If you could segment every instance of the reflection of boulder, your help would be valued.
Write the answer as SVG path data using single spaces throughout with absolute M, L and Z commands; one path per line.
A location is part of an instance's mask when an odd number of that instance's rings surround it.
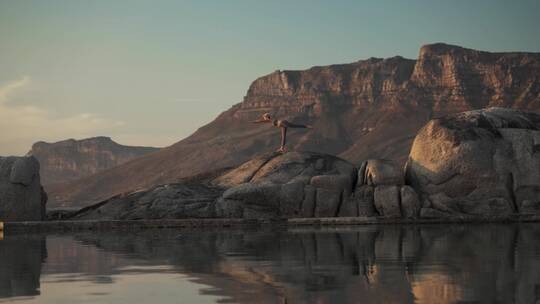
M 33 157 L 0 157 L 0 221 L 19 221 L 40 220 L 44 219 L 46 199 L 46 195 L 40 183 L 39 164 L 37 160 Z
M 8 237 L 0 241 L 0 297 L 29 296 L 39 294 L 41 268 L 42 262 L 46 256 L 46 246 L 44 237 L 26 237 L 19 236 L 15 237 Z
M 407 167 L 407 181 L 421 194 L 423 201 L 422 215 L 427 217 L 466 216 L 496 217 L 507 216 L 517 212 L 524 214 L 533 213 L 540 214 L 540 115 L 530 112 L 498 108 L 488 109 L 466 112 L 430 121 L 418 134 L 411 150 Z

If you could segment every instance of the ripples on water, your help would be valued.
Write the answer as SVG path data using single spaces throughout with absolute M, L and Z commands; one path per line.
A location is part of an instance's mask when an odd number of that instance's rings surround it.
M 540 303 L 540 224 L 524 224 L 519 225 L 378 226 L 317 230 L 313 229 L 280 231 L 231 231 L 215 232 L 156 230 L 133 233 L 119 232 L 60 235 L 5 236 L 0 242 L 0 302 L 35 303 L 319 303 Z

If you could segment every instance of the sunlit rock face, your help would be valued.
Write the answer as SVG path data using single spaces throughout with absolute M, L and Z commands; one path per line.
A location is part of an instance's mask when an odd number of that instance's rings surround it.
M 421 215 L 425 217 L 466 216 L 493 217 L 505 217 L 514 213 L 527 214 L 540 214 L 540 115 L 530 112 L 499 108 L 488 109 L 466 112 L 430 121 L 419 133 L 415 139 L 407 165 L 407 180 L 421 195 L 423 203 Z
M 312 124 L 314 128 L 310 130 L 291 130 L 289 134 L 289 150 L 312 151 L 335 155 L 356 164 L 368 159 L 390 159 L 404 164 L 416 133 L 430 119 L 447 114 L 493 106 L 516 108 L 534 111 L 540 110 L 540 53 L 489 53 L 443 44 L 422 46 L 417 60 L 396 57 L 384 59 L 373 58 L 345 64 L 316 67 L 300 71 L 278 71 L 257 79 L 251 84 L 243 101 L 219 115 L 215 120 L 197 130 L 194 134 L 170 147 L 148 156 L 62 187 L 51 188 L 53 200 L 65 205 L 76 204 L 83 205 L 138 188 L 147 188 L 155 185 L 174 182 L 179 178 L 201 173 L 213 169 L 236 166 L 262 153 L 275 150 L 279 145 L 279 131 L 268 125 L 254 125 L 249 122 L 266 112 L 290 121 Z
M 158 148 L 146 147 L 136 147 L 120 145 L 107 137 L 96 137 L 80 140 L 70 139 L 54 143 L 38 142 L 34 144 L 28 154 L 34 156 L 40 163 L 40 171 L 42 182 L 45 185 L 75 180 L 113 167 L 149 153 L 159 150 Z
M 38 161 L 33 157 L 0 157 L 0 221 L 38 221 L 44 219 L 45 215 L 45 207 L 47 200 L 47 196 L 42 187 L 40 182 L 39 165 Z

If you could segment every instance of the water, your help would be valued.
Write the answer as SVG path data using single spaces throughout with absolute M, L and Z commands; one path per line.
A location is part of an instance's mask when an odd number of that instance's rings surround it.
M 321 230 L 311 229 L 280 231 L 228 231 L 214 232 L 159 230 L 131 233 L 121 232 L 50 235 L 7 235 L 0 242 L 0 302 L 35 303 L 514 303 L 540 303 L 540 224 L 507 225 L 373 226 Z

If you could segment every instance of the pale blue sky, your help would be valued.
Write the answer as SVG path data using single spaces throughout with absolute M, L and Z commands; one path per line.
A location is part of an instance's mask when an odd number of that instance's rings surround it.
M 489 51 L 540 51 L 540 1 L 461 0 L 457 1 L 172 1 L 54 1 L 0 0 L 0 155 L 26 153 L 32 142 L 106 135 L 124 144 L 165 146 L 176 142 L 211 120 L 220 112 L 241 101 L 251 81 L 277 69 L 303 69 L 315 65 L 352 62 L 361 59 L 399 55 L 415 59 L 420 46 L 427 43 L 442 42 Z

